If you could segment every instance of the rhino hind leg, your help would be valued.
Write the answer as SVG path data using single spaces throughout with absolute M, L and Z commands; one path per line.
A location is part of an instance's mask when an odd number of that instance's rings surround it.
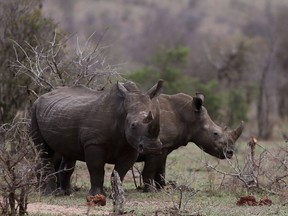
M 71 181 L 71 177 L 74 171 L 76 160 L 70 160 L 63 158 L 62 157 L 62 161 L 61 161 L 59 177 L 60 189 L 59 195 L 70 195 L 72 192 Z
M 32 109 L 30 135 L 42 160 L 41 161 L 36 167 L 36 172 L 38 184 L 39 187 L 41 192 L 45 195 L 47 195 L 51 194 L 56 191 L 56 177 L 52 174 L 55 172 L 54 165 L 53 157 L 54 153 L 53 151 L 48 145 L 43 138 L 40 131 L 37 120 L 35 112 L 35 106 L 33 111 Z
M 44 185 L 43 186 L 41 190 L 44 195 L 47 195 L 54 194 L 57 188 L 56 183 L 56 176 L 52 174 L 55 172 L 53 163 L 53 159 L 51 158 L 44 160 L 45 164 L 45 166 L 41 168 L 44 169 L 43 172 L 44 181 L 42 185 Z
M 44 143 L 40 145 L 36 146 L 39 152 L 40 158 L 41 156 L 41 161 L 36 167 L 37 178 L 38 184 L 40 191 L 43 195 L 49 195 L 55 192 L 57 188 L 56 184 L 57 180 L 56 176 L 52 174 L 55 172 L 55 171 L 53 158 L 51 152 L 47 153 L 46 148 L 43 148 Z

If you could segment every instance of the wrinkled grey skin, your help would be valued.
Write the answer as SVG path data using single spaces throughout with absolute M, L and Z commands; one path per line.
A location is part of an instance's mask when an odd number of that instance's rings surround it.
M 174 150 L 181 146 L 185 146 L 190 142 L 194 143 L 205 152 L 220 159 L 230 158 L 233 156 L 235 143 L 241 134 L 243 129 L 243 121 L 237 129 L 230 131 L 215 124 L 211 119 L 205 107 L 202 105 L 205 97 L 201 94 L 197 94 L 193 97 L 182 93 L 174 95 L 169 95 L 161 94 L 158 98 L 160 105 L 161 114 L 160 129 L 160 139 L 163 144 L 161 155 L 143 155 L 141 154 L 137 160 L 138 162 L 143 161 L 145 162 L 144 168 L 142 173 L 144 185 L 144 191 L 149 191 L 154 190 L 153 180 L 157 189 L 159 189 L 165 186 L 165 168 L 167 156 Z
M 162 87 L 163 80 L 154 85 L 146 94 L 141 93 L 137 88 L 129 91 L 120 83 L 115 84 L 109 91 L 93 91 L 82 86 L 78 86 L 70 88 L 66 87 L 57 89 L 40 97 L 33 105 L 31 125 L 31 132 L 33 140 L 37 147 L 45 153 L 40 155 L 44 158 L 45 170 L 44 176 L 47 176 L 55 171 L 53 165 L 57 166 L 54 160 L 56 151 L 58 156 L 63 157 L 63 163 L 67 169 L 63 174 L 63 179 L 70 179 L 76 160 L 85 161 L 87 165 L 90 176 L 91 187 L 89 194 L 93 195 L 98 194 L 103 194 L 104 168 L 105 163 L 115 164 L 115 168 L 122 180 L 129 169 L 130 169 L 140 153 L 144 154 L 154 152 L 159 153 L 161 149 L 162 145 L 158 137 L 160 128 L 159 121 L 159 104 L 155 101 Z M 56 188 L 55 179 L 48 179 L 44 193 L 50 193 Z M 70 193 L 70 181 L 60 180 L 61 186 L 65 191 L 65 193 Z

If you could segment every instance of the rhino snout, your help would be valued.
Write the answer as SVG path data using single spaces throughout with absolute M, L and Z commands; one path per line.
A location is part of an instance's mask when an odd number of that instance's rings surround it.
M 226 150 L 225 157 L 226 158 L 231 159 L 234 153 L 234 151 L 232 150 Z
M 152 153 L 159 154 L 161 153 L 162 145 L 163 147 L 162 143 L 159 138 L 157 139 L 153 139 L 145 138 L 139 143 L 138 148 L 138 152 L 142 154 L 148 154 Z

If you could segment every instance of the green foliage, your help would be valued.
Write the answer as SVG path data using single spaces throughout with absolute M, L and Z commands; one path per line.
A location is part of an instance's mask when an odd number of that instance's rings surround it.
M 168 93 L 187 92 L 185 93 L 191 92 L 190 82 L 191 84 L 192 80 L 190 77 L 184 74 L 184 71 L 187 66 L 189 50 L 185 47 L 177 47 L 173 49 L 162 50 L 156 53 L 152 58 L 148 66 L 143 68 L 127 74 L 125 77 L 138 83 L 141 83 L 141 86 L 148 87 L 155 83 L 157 80 L 162 79 L 165 81 L 165 92 Z
M 24 48 L 29 44 L 34 47 L 36 45 L 51 41 L 54 35 L 54 30 L 56 26 L 52 21 L 43 17 L 39 5 L 39 1 L 35 0 L 14 0 L 6 1 L 0 0 L 0 18 L 1 22 L 0 31 L 0 123 L 5 122 L 10 122 L 13 118 L 19 109 L 23 109 L 27 103 L 27 87 L 32 83 L 29 77 L 15 77 L 16 72 L 11 65 L 16 61 L 15 52 L 13 48 L 13 41 L 19 42 Z M 25 58 L 23 54 L 19 56 L 19 61 L 23 61 Z
M 213 120 L 218 120 L 222 118 L 221 109 L 224 105 L 224 102 L 223 93 L 219 93 L 219 83 L 215 80 L 211 80 L 210 82 L 204 83 L 199 81 L 196 83 L 196 87 L 197 91 L 203 93 L 205 97 L 205 99 L 204 104 L 208 111 L 210 115 Z
M 128 74 L 126 78 L 134 81 L 138 83 L 147 88 L 155 83 L 158 79 L 162 79 L 165 81 L 164 88 L 164 92 L 169 94 L 173 94 L 181 92 L 193 95 L 197 92 L 202 92 L 205 96 L 205 105 L 209 111 L 210 114 L 213 119 L 220 117 L 220 111 L 222 104 L 222 99 L 220 95 L 216 93 L 218 90 L 218 82 L 214 80 L 204 83 L 198 79 L 194 79 L 188 75 L 184 72 L 186 68 L 188 60 L 189 52 L 188 48 L 184 47 L 177 47 L 177 48 L 165 50 L 161 52 L 159 52 L 153 57 L 149 66 L 143 68 Z
M 165 50 L 156 54 L 152 59 L 148 66 L 127 74 L 126 78 L 135 82 L 146 88 L 154 84 L 159 79 L 165 80 L 164 89 L 164 93 L 172 94 L 181 92 L 189 94 L 192 96 L 197 92 L 203 93 L 205 97 L 204 104 L 213 120 L 229 122 L 230 127 L 236 125 L 242 120 L 246 120 L 247 118 L 248 107 L 247 100 L 252 100 L 251 98 L 247 98 L 242 90 L 223 91 L 218 81 L 216 80 L 211 80 L 207 82 L 204 82 L 198 79 L 194 79 L 188 75 L 185 74 L 189 53 L 188 49 L 184 47 L 177 47 L 177 48 Z M 252 85 L 248 89 L 253 90 Z M 250 97 L 251 93 L 246 95 Z
M 228 95 L 228 108 L 229 124 L 232 126 L 238 125 L 241 120 L 242 120 L 246 121 L 247 119 L 248 108 L 249 108 L 244 94 L 243 91 L 239 90 L 231 90 Z

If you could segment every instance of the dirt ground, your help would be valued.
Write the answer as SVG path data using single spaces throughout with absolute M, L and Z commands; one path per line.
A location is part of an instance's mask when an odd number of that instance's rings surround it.
M 59 215 L 64 216 L 79 215 L 79 216 L 83 215 L 87 215 L 88 210 L 89 211 L 89 215 L 113 215 L 112 209 L 113 209 L 112 205 L 112 201 L 108 201 L 107 205 L 105 206 L 97 206 L 88 208 L 85 204 L 81 205 L 67 206 L 62 205 L 48 204 L 41 202 L 37 202 L 28 204 L 28 210 L 29 214 L 35 215 L 40 214 Z M 163 205 L 163 203 L 152 201 L 134 201 L 132 202 L 128 201 L 125 205 L 125 210 L 126 215 L 135 215 L 133 211 L 128 209 L 139 208 L 145 208 L 148 206 L 155 208 L 157 208 L 157 206 Z M 169 203 L 166 204 L 169 205 Z
M 28 210 L 29 214 L 37 214 L 41 213 L 42 214 L 46 214 L 65 215 L 85 215 L 87 212 L 87 207 L 83 206 L 84 207 L 79 206 L 75 207 L 70 207 L 58 205 L 45 204 L 45 203 L 38 202 L 36 203 L 32 203 L 28 204 Z M 110 213 L 106 211 L 97 210 L 97 214 L 98 213 L 102 215 L 107 215 Z
M 223 176 L 218 173 L 209 171 L 201 162 L 204 153 L 198 149 L 193 144 L 172 153 L 168 158 L 167 167 L 167 180 L 174 180 L 180 184 L 187 185 L 192 188 L 199 190 L 196 194 L 188 191 L 183 194 L 183 203 L 182 207 L 187 213 L 182 215 L 198 215 L 213 216 L 224 215 L 228 216 L 257 215 L 288 215 L 288 197 L 277 196 L 269 193 L 259 192 L 254 191 L 257 201 L 264 196 L 268 196 L 272 201 L 272 205 L 258 206 L 238 206 L 237 202 L 240 196 L 250 195 L 253 191 L 241 190 L 240 184 L 235 181 L 231 181 L 223 182 Z M 32 195 L 28 209 L 29 215 L 34 216 L 77 215 L 86 215 L 89 209 L 89 215 L 113 215 L 113 209 L 112 200 L 107 197 L 107 205 L 102 207 L 98 206 L 88 209 L 85 199 L 90 186 L 89 177 L 85 163 L 78 163 L 72 181 L 73 185 L 81 189 L 76 191 L 71 197 L 40 197 L 37 195 Z M 171 211 L 173 205 L 178 203 L 179 197 L 179 193 L 168 193 L 165 191 L 154 193 L 142 193 L 135 188 L 131 172 L 129 171 L 125 177 L 124 188 L 126 201 L 125 208 L 129 215 L 162 215 L 174 215 Z M 212 157 L 208 158 L 205 154 L 205 159 L 212 163 L 216 164 L 220 169 L 225 170 L 226 166 L 230 167 L 229 161 L 219 161 Z M 109 195 L 110 180 L 110 176 L 113 166 L 107 166 L 105 176 L 105 186 Z M 238 152 L 238 158 L 244 158 L 247 156 L 241 148 Z M 275 143 L 264 143 L 265 147 L 275 146 Z M 139 186 L 139 177 L 136 171 L 137 181 Z M 191 151 L 195 157 L 191 158 Z M 288 195 L 288 191 L 282 194 Z M 183 206 L 187 201 L 187 206 Z

